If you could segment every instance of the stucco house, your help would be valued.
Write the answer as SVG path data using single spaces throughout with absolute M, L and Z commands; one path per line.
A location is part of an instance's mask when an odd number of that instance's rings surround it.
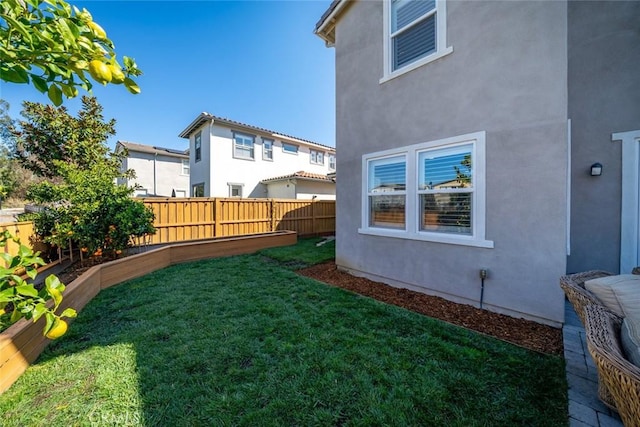
M 335 181 L 326 176 L 336 170 L 336 148 L 259 127 L 216 116 L 203 112 L 196 117 L 178 136 L 189 139 L 190 153 L 190 185 L 192 197 L 294 198 L 304 199 L 319 198 L 335 198 Z
M 121 165 L 123 171 L 131 169 L 135 171 L 135 179 L 119 178 L 117 183 L 135 187 L 134 196 L 141 197 L 153 196 L 164 197 L 189 197 L 189 151 L 184 151 L 123 141 L 117 141 L 116 146 L 116 152 L 126 151 L 127 154 Z
M 559 275 L 592 269 L 628 272 L 632 266 L 640 264 L 638 222 L 640 143 L 640 43 L 640 2 L 383 0 L 379 1 L 335 0 L 317 24 L 315 32 L 336 52 L 336 146 L 340 149 L 336 261 L 339 268 L 380 281 L 515 316 L 557 326 L 563 322 L 564 295 L 558 285 Z M 481 271 L 487 271 L 483 293 Z

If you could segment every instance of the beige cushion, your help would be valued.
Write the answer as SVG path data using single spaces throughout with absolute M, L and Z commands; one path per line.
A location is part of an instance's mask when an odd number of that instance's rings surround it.
M 624 318 L 621 328 L 621 338 L 623 351 L 627 359 L 636 366 L 640 367 L 640 323 L 629 318 Z
M 624 318 L 621 328 L 621 337 L 622 345 L 626 358 L 635 365 L 640 367 L 640 290 L 628 286 L 624 287 L 614 288 L 614 292 L 620 304 Z
M 632 293 L 636 292 L 640 297 L 640 276 L 628 274 L 620 275 L 607 276 L 585 281 L 585 288 L 594 294 L 602 303 L 608 309 L 622 317 L 625 317 L 617 294 L 620 289 L 627 290 Z

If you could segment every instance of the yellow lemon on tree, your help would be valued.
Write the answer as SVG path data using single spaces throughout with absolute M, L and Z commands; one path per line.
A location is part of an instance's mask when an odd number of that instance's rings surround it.
M 68 326 L 66 322 L 62 319 L 56 318 L 52 327 L 45 335 L 48 339 L 56 339 L 60 337 L 66 333 Z
M 96 81 L 105 85 L 112 80 L 112 74 L 110 69 L 108 65 L 99 60 L 92 60 L 89 64 L 89 73 Z
M 115 84 L 119 84 L 123 83 L 125 79 L 125 75 L 121 68 L 122 67 L 117 66 L 119 65 L 113 64 L 108 65 L 108 66 L 111 72 L 112 77 L 111 79 L 111 83 Z
M 92 21 L 87 24 L 90 29 L 93 33 L 98 39 L 106 39 L 106 33 L 104 29 L 99 25 Z

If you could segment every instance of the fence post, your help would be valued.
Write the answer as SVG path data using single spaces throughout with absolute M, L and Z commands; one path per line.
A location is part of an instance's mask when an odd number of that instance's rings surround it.
M 213 206 L 214 208 L 213 214 L 214 226 L 214 237 L 218 237 L 221 235 L 222 229 L 221 219 L 222 215 L 222 210 L 221 206 L 222 204 L 219 198 L 215 198 Z
M 270 199 L 270 231 L 275 231 L 276 227 L 276 225 L 275 204 L 274 199 Z
M 316 228 L 316 200 L 314 199 L 311 200 L 312 220 L 312 234 L 316 234 L 317 233 Z

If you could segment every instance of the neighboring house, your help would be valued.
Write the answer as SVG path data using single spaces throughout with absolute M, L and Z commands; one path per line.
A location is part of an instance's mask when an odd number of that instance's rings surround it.
M 335 200 L 335 177 L 331 177 L 327 175 L 309 173 L 303 171 L 299 171 L 292 174 L 262 180 L 261 182 L 267 187 L 267 193 L 271 198 L 294 199 L 307 199 L 330 200 Z
M 191 197 L 217 197 L 278 198 L 286 195 L 294 198 L 327 198 L 331 195 L 335 196 L 335 182 L 326 178 L 327 174 L 335 171 L 336 153 L 334 148 L 254 126 L 219 117 L 203 112 L 185 129 L 180 133 L 180 137 L 189 139 L 190 143 Z M 291 181 L 283 184 L 274 177 L 283 177 Z
M 340 149 L 336 262 L 341 269 L 384 282 L 556 326 L 563 322 L 564 298 L 557 279 L 565 273 L 596 269 L 628 273 L 632 266 L 640 264 L 638 223 L 639 207 L 640 121 L 640 33 L 638 29 L 640 2 L 522 1 L 356 1 L 335 0 L 316 25 L 316 34 L 336 49 L 336 146 Z M 590 167 L 602 163 L 602 176 L 591 176 Z M 465 185 L 444 185 L 459 178 Z M 489 273 L 483 282 L 480 272 L 486 269 Z
M 122 141 L 118 141 L 116 145 L 116 153 L 126 150 L 127 156 L 123 159 L 122 166 L 123 171 L 131 169 L 135 171 L 135 178 L 131 179 L 119 178 L 117 183 L 136 187 L 134 195 L 140 197 L 152 196 L 165 197 L 189 197 L 189 156 L 188 151 L 183 151 Z

